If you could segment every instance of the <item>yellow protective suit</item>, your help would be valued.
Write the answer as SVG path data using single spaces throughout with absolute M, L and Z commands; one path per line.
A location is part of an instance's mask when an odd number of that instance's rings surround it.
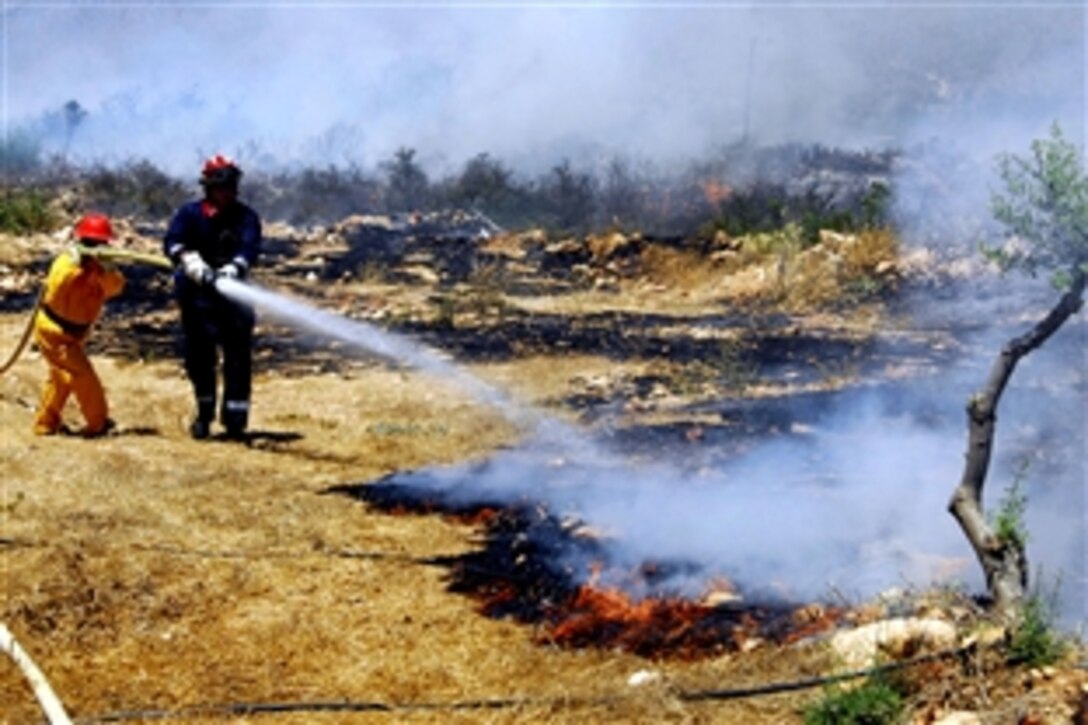
M 34 338 L 49 367 L 49 377 L 44 387 L 40 406 L 34 424 L 34 433 L 41 435 L 55 434 L 61 427 L 63 406 L 73 392 L 87 424 L 82 433 L 91 436 L 101 434 L 107 429 L 108 407 L 101 383 L 83 348 L 89 330 L 100 314 L 105 301 L 119 294 L 124 286 L 124 277 L 119 271 L 105 267 L 93 258 L 81 255 L 73 249 L 58 256 L 51 264 L 40 308 L 35 319 Z

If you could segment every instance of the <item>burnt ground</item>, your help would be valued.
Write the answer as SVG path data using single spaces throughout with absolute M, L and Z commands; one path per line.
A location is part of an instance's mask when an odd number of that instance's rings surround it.
M 1 551 L 6 583 L 2 617 L 42 666 L 74 714 L 83 717 L 142 707 L 175 709 L 213 702 L 337 699 L 394 703 L 522 697 L 547 701 L 490 713 L 494 720 L 792 722 L 819 691 L 732 705 L 691 703 L 674 692 L 811 676 L 830 668 L 823 650 L 786 645 L 797 630 L 796 603 L 702 609 L 692 604 L 651 610 L 655 626 L 630 639 L 615 622 L 588 618 L 578 579 L 549 568 L 549 546 L 594 546 L 532 503 L 477 502 L 467 512 L 413 495 L 397 474 L 486 457 L 518 437 L 499 417 L 425 377 L 262 322 L 258 338 L 254 434 L 245 446 L 187 440 L 188 393 L 176 355 L 176 316 L 165 275 L 132 267 L 127 294 L 112 304 L 91 345 L 120 424 L 119 434 L 101 441 L 32 438 L 26 430 L 43 369 L 32 352 L 0 381 L 4 457 L 8 463 Z M 724 298 L 680 285 L 644 284 L 637 269 L 600 289 L 596 272 L 573 274 L 544 252 L 496 271 L 494 260 L 448 251 L 454 261 L 430 263 L 423 254 L 396 256 L 375 272 L 373 258 L 353 247 L 274 234 L 258 282 L 425 341 L 522 398 L 581 426 L 622 452 L 647 450 L 713 465 L 760 441 L 827 425 L 838 411 L 877 395 L 886 406 L 941 426 L 963 414 L 947 390 L 933 389 L 935 370 L 983 370 L 972 316 L 937 325 L 907 317 L 901 286 L 870 299 L 802 312 Z M 979 674 L 943 667 L 914 697 L 920 713 L 962 706 L 996 713 L 1057 711 L 1079 685 L 1070 669 L 1041 684 L 1023 672 L 995 665 Z M 28 281 L 0 299 L 4 339 L 15 339 L 45 264 L 36 254 L 2 261 Z M 35 718 L 33 700 L 10 668 L 1 670 L 4 709 L 16 722 Z M 480 713 L 438 710 L 401 713 L 406 719 L 478 721 Z M 631 689 L 626 678 L 647 667 L 663 676 L 661 688 Z M 1060 427 L 1029 430 L 1033 446 L 1061 434 Z M 318 723 L 313 713 L 282 718 Z M 362 507 L 331 491 L 365 499 Z M 933 300 L 947 290 L 926 284 Z

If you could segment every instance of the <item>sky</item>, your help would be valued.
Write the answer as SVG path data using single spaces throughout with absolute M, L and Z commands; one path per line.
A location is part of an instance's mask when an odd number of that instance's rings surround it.
M 47 132 L 47 149 L 63 150 L 66 131 L 57 111 L 72 99 L 89 113 L 69 140 L 73 159 L 114 161 L 144 156 L 181 174 L 210 152 L 228 152 L 251 164 L 378 164 L 400 146 L 414 147 L 432 173 L 453 169 L 484 150 L 524 169 L 548 168 L 563 158 L 590 164 L 615 153 L 665 164 L 690 159 L 745 137 L 763 143 L 798 141 L 855 147 L 884 147 L 961 135 L 970 142 L 991 135 L 1003 142 L 1010 133 L 997 119 L 1033 134 L 1057 118 L 1080 134 L 1084 105 L 1084 10 L 1079 4 L 867 4 L 835 3 L 724 4 L 720 3 L 531 4 L 219 3 L 5 3 L 3 116 L 8 134 L 28 127 Z

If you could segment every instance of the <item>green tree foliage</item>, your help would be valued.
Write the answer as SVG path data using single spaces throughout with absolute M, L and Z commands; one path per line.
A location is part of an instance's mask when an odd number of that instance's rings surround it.
M 1069 273 L 1076 268 L 1084 270 L 1088 257 L 1088 180 L 1079 154 L 1075 146 L 1065 138 L 1059 125 L 1053 124 L 1049 137 L 1033 141 L 1029 156 L 1004 155 L 999 162 L 999 172 L 1006 188 L 992 197 L 993 216 L 1021 241 L 1019 245 L 998 250 L 988 249 L 987 254 L 1007 269 L 1018 269 L 1033 275 L 1044 269 L 1058 274 L 1056 281 L 1062 286 L 1067 285 Z

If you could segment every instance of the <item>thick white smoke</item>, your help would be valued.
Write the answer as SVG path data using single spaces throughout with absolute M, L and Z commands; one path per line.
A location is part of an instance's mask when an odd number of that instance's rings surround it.
M 247 162 L 376 163 L 402 144 L 417 147 L 433 173 L 484 150 L 522 167 L 550 166 L 566 155 L 583 162 L 589 154 L 620 153 L 664 161 L 696 156 L 745 135 L 758 142 L 802 141 L 859 146 L 898 144 L 924 115 L 983 97 L 1034 108 L 1080 92 L 1083 29 L 1081 9 L 1004 4 L 985 7 L 715 6 L 486 6 L 260 5 L 225 3 L 216 7 L 168 3 L 116 6 L 9 6 L 6 10 L 6 119 L 17 128 L 76 99 L 89 113 L 69 140 L 72 158 L 118 160 L 142 155 L 180 174 L 190 174 L 199 154 L 219 150 L 243 154 Z M 66 138 L 63 118 L 53 117 L 49 148 L 60 151 Z

